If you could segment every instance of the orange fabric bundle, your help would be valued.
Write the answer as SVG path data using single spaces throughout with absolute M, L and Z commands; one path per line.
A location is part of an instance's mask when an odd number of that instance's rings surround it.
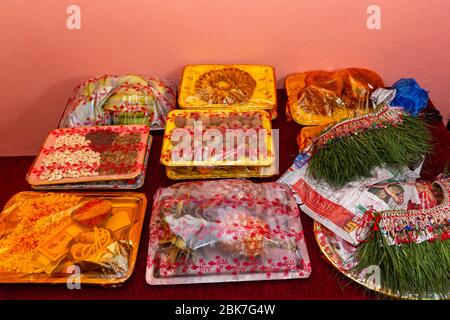
M 325 125 L 322 125 L 318 126 L 311 126 L 303 127 L 300 131 L 297 137 L 297 143 L 299 147 L 299 151 L 301 151 L 307 149 L 311 144 L 314 138 L 319 136 L 323 129 L 324 129 L 328 126 Z
M 346 118 L 359 116 L 374 111 L 369 97 L 373 91 L 380 87 L 384 87 L 384 84 L 379 75 L 370 70 L 359 68 L 350 68 L 332 72 L 322 71 L 314 71 L 294 74 L 288 77 L 285 84 L 288 97 L 287 111 L 288 117 L 303 125 L 325 125 Z

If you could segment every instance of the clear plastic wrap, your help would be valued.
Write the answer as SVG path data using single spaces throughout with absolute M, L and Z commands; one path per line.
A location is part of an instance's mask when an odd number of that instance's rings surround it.
M 207 179 L 216 179 L 239 178 L 265 178 L 272 177 L 279 174 L 279 149 L 277 136 L 274 136 L 272 140 L 272 149 L 275 156 L 274 160 L 270 166 L 194 166 L 166 167 L 166 174 L 169 179 L 176 180 Z
M 134 193 L 67 193 L 21 192 L 11 198 L 0 214 L 0 283 L 53 283 L 115 285 L 122 283 L 130 277 L 135 264 L 147 202 L 144 194 Z
M 179 183 L 167 188 L 158 189 L 154 197 L 153 211 L 150 226 L 150 239 L 147 266 L 147 282 L 154 285 L 165 284 L 179 284 L 280 279 L 307 278 L 312 271 L 302 229 L 298 207 L 289 188 L 285 185 L 277 183 L 264 183 L 258 184 L 243 180 L 215 180 Z
M 359 68 L 350 68 L 332 72 L 322 71 L 313 71 L 302 73 L 293 74 L 286 79 L 285 85 L 288 97 L 288 102 L 286 108 L 287 116 L 292 118 L 301 125 L 326 125 L 340 120 L 346 118 L 357 117 L 375 110 L 370 98 L 372 92 L 381 87 L 384 87 L 384 83 L 378 74 L 370 70 Z
M 74 92 L 68 101 L 64 112 L 59 124 L 60 128 L 70 127 L 91 126 L 118 125 L 145 124 L 152 130 L 162 130 L 165 126 L 165 120 L 168 112 L 176 107 L 176 86 L 165 80 L 146 75 L 104 75 L 92 78 L 75 88 Z
M 32 185 L 32 188 L 38 190 L 71 190 L 76 189 L 83 190 L 94 190 L 111 189 L 128 190 L 132 190 L 141 188 L 144 184 L 147 170 L 151 147 L 153 139 L 152 136 L 149 135 L 147 147 L 144 162 L 142 173 L 141 171 L 136 178 L 121 180 L 95 181 L 91 182 L 71 183 L 66 184 L 44 185 Z M 28 180 L 29 173 L 26 178 Z
M 214 179 L 237 178 L 266 178 L 274 176 L 279 173 L 276 160 L 271 166 L 261 167 L 256 166 L 252 167 L 239 166 L 193 167 L 166 167 L 166 173 L 167 177 L 173 180 L 202 179 Z
M 271 115 L 272 119 L 277 117 L 276 107 L 277 103 L 276 96 L 276 88 L 275 73 L 273 68 L 269 66 L 259 65 L 187 65 L 184 70 L 179 94 L 178 103 L 181 108 L 227 108 L 229 107 L 242 109 L 246 108 L 267 110 Z
M 269 114 L 263 110 L 251 110 L 243 111 L 223 109 L 219 110 L 174 110 L 169 113 L 165 132 L 160 160 L 162 164 L 172 167 L 190 167 L 195 166 L 202 167 L 225 166 L 269 166 L 273 164 L 275 156 L 272 147 L 272 129 Z
M 41 150 L 27 175 L 27 181 L 33 186 L 50 185 L 65 185 L 73 183 L 119 181 L 135 179 L 142 175 L 149 141 L 149 128 L 144 125 L 126 125 L 120 126 L 85 127 L 57 129 L 52 131 L 48 136 Z M 113 183 L 110 187 L 114 187 Z

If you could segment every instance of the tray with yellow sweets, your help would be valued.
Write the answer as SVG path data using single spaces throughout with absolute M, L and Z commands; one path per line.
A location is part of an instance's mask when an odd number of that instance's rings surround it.
M 273 142 L 270 115 L 265 110 L 221 110 L 173 110 L 168 115 L 160 161 L 164 165 L 172 167 L 179 167 L 198 166 L 202 167 L 219 166 L 269 166 L 273 163 L 275 156 L 272 147 Z
M 240 108 L 263 109 L 269 111 L 272 117 L 276 118 L 276 88 L 275 73 L 273 67 L 262 65 L 222 65 L 189 65 L 184 68 L 179 94 L 178 103 L 181 108 Z
M 147 202 L 145 195 L 131 192 L 115 193 L 84 192 L 60 193 L 28 191 L 18 193 L 9 200 L 0 214 L 0 283 L 68 283 L 107 285 L 118 285 L 127 280 L 134 269 Z
M 272 149 L 274 150 L 276 158 L 270 166 L 251 166 L 247 167 L 243 166 L 223 166 L 201 167 L 166 167 L 166 175 L 169 179 L 176 180 L 201 179 L 217 179 L 240 178 L 266 178 L 276 176 L 279 172 L 278 160 L 279 158 L 279 149 L 273 144 Z

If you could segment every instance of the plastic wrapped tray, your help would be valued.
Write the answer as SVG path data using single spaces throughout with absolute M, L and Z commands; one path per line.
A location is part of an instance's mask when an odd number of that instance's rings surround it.
M 294 74 L 287 77 L 285 82 L 285 86 L 288 98 L 286 109 L 288 117 L 292 117 L 295 121 L 302 125 L 326 125 L 347 118 L 355 117 L 375 111 L 370 98 L 371 93 L 377 89 L 385 86 L 379 75 L 370 70 L 359 68 L 349 68 L 332 72 L 322 71 L 312 71 Z
M 28 182 L 32 185 L 47 185 L 117 180 L 127 180 L 135 178 L 142 174 L 149 136 L 149 128 L 144 125 L 131 125 L 129 126 L 114 126 L 67 128 L 53 130 L 48 136 L 41 150 L 27 175 Z
M 124 282 L 130 277 L 135 264 L 147 202 L 145 195 L 137 193 L 98 193 L 91 192 L 75 193 L 20 192 L 10 199 L 0 214 L 0 283 L 70 283 L 106 285 L 116 285 Z
M 166 167 L 166 173 L 167 177 L 173 180 L 203 179 L 214 179 L 237 178 L 267 178 L 278 174 L 277 166 L 274 164 L 267 167 L 244 167 L 240 166 L 232 167 L 228 166 L 216 167 Z
M 44 185 L 32 185 L 32 188 L 38 190 L 71 190 L 75 189 L 82 190 L 96 190 L 111 189 L 130 190 L 139 189 L 144 185 L 148 164 L 153 137 L 150 134 L 149 137 L 144 162 L 143 170 L 136 178 L 123 180 L 117 180 L 99 181 L 79 183 L 60 184 Z M 28 173 L 27 178 L 28 180 Z
M 174 167 L 195 166 L 270 166 L 274 160 L 274 153 L 272 149 L 272 129 L 269 114 L 263 110 L 249 110 L 245 111 L 233 110 L 173 110 L 168 116 L 160 160 L 163 165 Z
M 276 88 L 275 73 L 273 67 L 262 65 L 189 65 L 184 68 L 178 99 L 178 103 L 181 108 L 241 108 L 264 109 L 270 112 L 273 119 L 277 116 L 276 109 L 277 102 L 276 97 Z
M 150 239 L 146 274 L 147 282 L 151 285 L 261 280 L 305 278 L 309 277 L 311 268 L 300 219 L 300 214 L 294 198 L 288 186 L 277 183 L 264 183 L 258 184 L 245 180 L 213 180 L 179 183 L 167 188 L 161 188 L 155 193 L 150 228 Z
M 148 75 L 130 75 L 103 75 L 89 79 L 77 86 L 69 99 L 59 124 L 60 128 L 70 127 L 91 126 L 116 125 L 146 124 L 152 130 L 164 130 L 166 116 L 169 111 L 175 108 L 176 98 L 176 87 L 168 81 Z
M 269 166 L 260 166 L 262 167 L 252 166 L 247 167 L 241 166 L 223 166 L 201 167 L 166 167 L 166 173 L 167 177 L 173 180 L 207 179 L 218 179 L 241 178 L 265 178 L 272 177 L 280 173 L 278 164 L 279 154 L 279 149 L 273 144 L 272 149 L 275 153 L 275 161 Z

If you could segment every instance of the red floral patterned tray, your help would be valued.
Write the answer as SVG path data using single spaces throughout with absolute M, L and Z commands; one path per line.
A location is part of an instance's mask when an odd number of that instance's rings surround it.
M 216 180 L 179 183 L 167 188 L 161 188 L 155 193 L 150 232 L 150 237 L 146 278 L 148 283 L 155 285 L 281 279 L 308 278 L 311 272 L 310 262 L 304 239 L 299 210 L 290 189 L 285 185 L 277 183 L 264 183 L 258 184 L 243 180 Z
M 86 127 L 56 129 L 49 134 L 40 152 L 28 173 L 27 180 L 32 185 L 43 185 L 100 181 L 133 179 L 142 174 L 149 135 L 149 128 L 144 125 L 122 125 L 120 126 Z

